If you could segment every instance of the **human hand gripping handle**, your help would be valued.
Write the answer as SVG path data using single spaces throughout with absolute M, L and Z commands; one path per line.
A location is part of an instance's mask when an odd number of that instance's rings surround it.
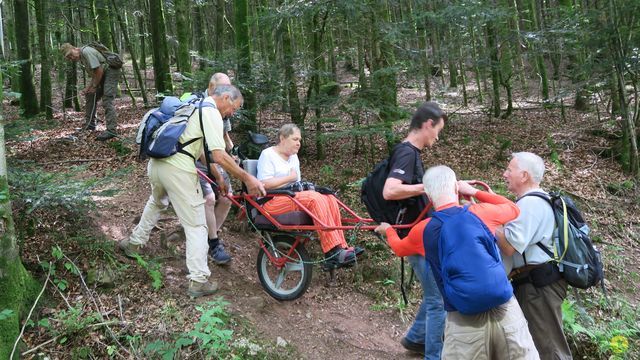
M 460 180 L 456 183 L 458 183 L 458 189 L 459 195 L 467 198 L 474 197 L 479 189 L 474 188 L 469 182 L 461 180 Z
M 253 176 L 249 175 L 249 177 L 244 181 L 247 187 L 247 190 L 250 195 L 266 196 L 266 191 L 263 183 Z

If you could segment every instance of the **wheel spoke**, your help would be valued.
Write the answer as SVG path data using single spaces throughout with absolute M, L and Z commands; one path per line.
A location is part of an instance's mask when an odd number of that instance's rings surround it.
M 286 273 L 286 270 L 283 268 L 279 273 L 275 282 L 275 287 L 276 289 L 280 289 L 283 282 L 284 282 Z
M 299 272 L 303 271 L 303 263 L 301 262 L 287 262 L 284 268 L 285 272 Z

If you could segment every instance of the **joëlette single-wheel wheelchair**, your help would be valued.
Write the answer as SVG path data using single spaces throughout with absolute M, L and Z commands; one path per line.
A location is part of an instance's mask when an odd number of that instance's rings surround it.
M 250 228 L 259 234 L 259 250 L 256 266 L 259 280 L 267 293 L 274 298 L 282 301 L 295 300 L 305 293 L 311 282 L 314 264 L 324 262 L 320 261 L 313 262 L 304 245 L 313 238 L 318 230 L 374 230 L 378 225 L 373 219 L 361 217 L 336 197 L 337 202 L 343 215 L 341 226 L 329 226 L 320 220 L 295 198 L 295 192 L 288 190 L 270 190 L 265 197 L 259 198 L 248 194 L 243 184 L 241 192 L 229 198 L 240 210 L 239 217 L 247 220 Z M 301 210 L 274 216 L 265 211 L 262 205 L 272 197 L 288 196 Z M 235 150 L 240 159 L 242 168 L 253 176 L 257 175 L 257 160 L 246 158 L 241 146 L 240 150 Z M 261 149 L 267 146 L 268 138 L 261 134 L 250 133 L 251 146 L 255 149 Z M 396 229 L 409 229 L 426 217 L 432 206 L 430 202 L 413 223 L 391 226 Z M 316 186 L 315 190 L 329 196 L 336 196 L 331 190 Z M 471 183 L 490 191 L 489 185 L 476 181 Z M 330 269 L 330 275 L 333 280 L 335 269 Z M 200 172 L 200 176 L 207 176 Z
M 341 226 L 329 226 L 320 220 L 295 198 L 295 192 L 290 190 L 270 190 L 265 197 L 259 198 L 248 194 L 243 184 L 242 190 L 236 195 L 229 197 L 233 204 L 240 209 L 239 218 L 248 221 L 250 229 L 255 230 L 259 235 L 259 251 L 256 265 L 259 280 L 267 293 L 274 298 L 282 301 L 295 300 L 305 293 L 311 282 L 314 264 L 320 264 L 324 261 L 313 261 L 304 245 L 315 237 L 317 230 L 373 230 L 377 225 L 372 219 L 359 216 L 336 197 L 343 216 Z M 263 209 L 262 205 L 272 198 L 287 195 L 301 210 L 275 216 L 271 215 Z M 241 167 L 253 176 L 257 175 L 257 160 L 248 158 L 244 155 L 247 147 L 242 146 L 234 151 L 241 160 Z M 269 138 L 261 134 L 250 133 L 249 138 L 256 157 L 255 150 L 265 148 Z M 329 196 L 336 196 L 331 190 L 317 186 L 315 190 Z M 411 227 L 420 220 L 410 224 L 392 226 L 398 229 Z M 429 208 L 428 206 L 417 219 L 423 219 Z M 330 275 L 333 281 L 335 269 L 329 269 Z M 212 182 L 205 174 L 198 173 Z

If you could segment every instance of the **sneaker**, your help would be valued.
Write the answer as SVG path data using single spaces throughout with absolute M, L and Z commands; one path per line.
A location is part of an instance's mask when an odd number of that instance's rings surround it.
M 218 245 L 209 249 L 209 253 L 214 263 L 218 265 L 224 265 L 230 262 L 231 261 L 231 257 L 225 250 L 222 244 L 218 242 Z
M 402 338 L 400 342 L 403 347 L 407 350 L 416 353 L 423 355 L 424 355 L 425 351 L 425 344 L 417 343 L 411 341 L 406 338 Z
M 118 245 L 119 249 L 124 252 L 125 255 L 130 258 L 136 258 L 135 254 L 136 255 L 140 254 L 141 252 L 142 245 L 136 244 L 132 244 L 130 243 L 128 238 L 124 238 L 126 239 L 121 240 Z
M 194 298 L 211 295 L 217 291 L 218 287 L 218 283 L 214 281 L 209 281 L 202 283 L 191 280 L 189 283 L 189 287 L 187 292 L 189 296 Z
M 96 138 L 96 140 L 101 141 L 105 141 L 112 138 L 116 137 L 117 135 L 116 133 L 108 130 L 106 130 L 99 134 Z

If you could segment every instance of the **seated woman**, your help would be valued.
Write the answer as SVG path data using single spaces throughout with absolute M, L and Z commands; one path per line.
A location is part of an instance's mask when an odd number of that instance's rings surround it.
M 297 154 L 301 145 L 301 132 L 295 124 L 284 124 L 278 132 L 279 140 L 278 144 L 263 150 L 259 158 L 257 168 L 257 178 L 263 182 L 266 190 L 282 188 L 292 182 L 301 181 L 299 160 Z M 365 251 L 357 247 L 348 247 L 342 230 L 331 230 L 329 231 L 318 231 L 322 250 L 325 255 L 325 268 L 330 269 L 352 264 L 355 260 L 356 256 Z M 342 226 L 340 208 L 334 196 L 321 194 L 313 190 L 296 192 L 295 199 L 308 209 L 315 216 L 328 226 Z M 262 207 L 273 216 L 301 210 L 289 196 L 277 196 L 265 203 Z

